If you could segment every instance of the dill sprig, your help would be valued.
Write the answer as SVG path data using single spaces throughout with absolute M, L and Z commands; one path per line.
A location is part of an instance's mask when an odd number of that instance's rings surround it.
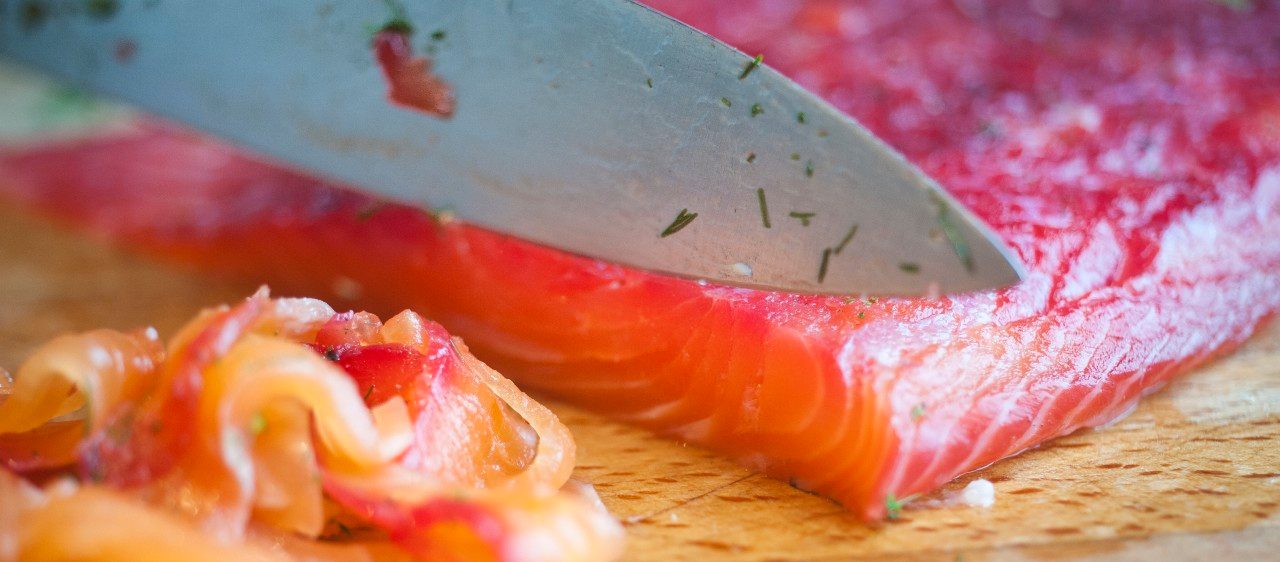
M 800 220 L 802 225 L 806 227 L 810 225 L 810 220 L 817 214 L 814 212 L 807 212 L 791 211 L 789 214 L 790 217 L 795 218 Z
M 844 237 L 842 239 L 839 244 L 835 246 L 833 250 L 836 255 L 840 254 L 843 250 L 852 240 L 856 234 L 858 229 L 858 224 L 854 223 Z
M 960 233 L 957 227 L 951 219 L 949 204 L 935 193 L 930 192 L 930 198 L 938 208 L 938 213 L 936 219 L 939 224 L 953 251 L 961 261 L 967 272 L 973 273 L 975 266 L 972 254 L 968 244 Z
M 762 63 L 764 56 L 763 54 L 758 54 L 750 61 L 746 65 L 738 77 L 739 80 L 743 80 L 755 70 Z
M 823 284 L 827 272 L 830 258 L 832 254 L 832 248 L 825 248 L 823 251 L 818 273 L 818 282 Z
M 904 504 L 896 498 L 894 494 L 890 493 L 885 497 L 886 517 L 891 520 L 895 520 L 899 518 Z
M 757 188 L 757 195 L 763 226 L 766 228 L 771 228 L 765 192 L 763 188 Z
M 671 224 L 664 229 L 660 234 L 661 239 L 678 232 L 690 224 L 698 215 L 698 213 L 690 213 L 686 207 L 685 209 L 681 209 Z

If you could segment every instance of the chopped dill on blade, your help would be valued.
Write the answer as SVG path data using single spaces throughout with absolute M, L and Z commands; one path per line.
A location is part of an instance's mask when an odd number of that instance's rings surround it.
M 842 239 L 838 245 L 834 247 L 834 253 L 838 255 L 842 252 L 845 247 L 850 243 L 856 234 L 858 229 L 858 224 L 854 223 L 847 233 Z
M 751 117 L 755 117 L 763 113 L 764 111 L 760 103 L 754 103 L 750 108 L 750 113 Z
M 743 80 L 755 70 L 762 62 L 764 57 L 763 54 L 758 54 L 750 61 L 749 61 L 737 79 Z
M 950 217 L 950 208 L 946 201 L 936 194 L 931 192 L 930 197 L 932 201 L 938 208 L 936 219 L 953 251 L 960 260 L 968 272 L 972 273 L 975 267 L 974 260 L 969 246 Z
M 906 273 L 913 274 L 917 274 L 920 270 L 920 266 L 913 262 L 901 262 L 898 267 L 902 271 Z
M 96 19 L 108 19 L 116 14 L 120 8 L 117 0 L 87 0 L 86 5 L 86 10 L 89 15 Z
M 832 254 L 832 248 L 825 248 L 823 251 L 818 274 L 818 282 L 823 283 L 826 275 L 830 258 Z
M 413 27 L 407 20 L 399 18 L 392 18 L 377 31 L 382 31 L 398 33 L 409 35 L 413 34 Z
M 810 225 L 810 220 L 817 214 L 814 212 L 807 212 L 791 211 L 789 214 L 790 217 L 795 218 L 800 220 L 802 225 L 806 227 Z
M 797 113 L 797 122 L 804 125 L 807 121 L 807 117 L 805 112 L 802 111 Z
M 807 178 L 812 178 L 814 174 L 814 165 L 812 160 L 808 160 L 806 163 L 804 173 Z
M 765 193 L 763 188 L 757 188 L 757 195 L 764 228 L 771 228 Z
M 720 100 L 721 104 L 725 106 L 726 107 L 732 107 L 732 103 L 731 100 L 726 97 L 721 97 Z
M 660 238 L 664 238 L 678 232 L 687 226 L 698 216 L 698 213 L 690 213 L 686 207 L 685 209 L 681 209 L 671 224 L 664 229 L 660 234 Z

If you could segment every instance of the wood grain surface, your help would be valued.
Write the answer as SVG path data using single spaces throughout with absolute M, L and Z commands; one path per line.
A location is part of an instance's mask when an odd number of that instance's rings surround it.
M 576 435 L 579 446 L 578 476 L 595 484 L 608 508 L 628 526 L 628 560 L 966 560 L 1205 560 L 1229 556 L 1237 560 L 1280 560 L 1280 329 L 1272 326 L 1233 355 L 1180 380 L 1147 400 L 1131 415 L 1107 429 L 1081 431 L 960 479 L 938 493 L 907 506 L 899 520 L 870 529 L 829 501 L 752 473 L 710 452 L 653 435 L 568 406 L 551 404 Z M 0 364 L 12 370 L 37 345 L 56 334 L 99 327 L 130 328 L 152 324 L 167 336 L 201 307 L 242 298 L 255 288 L 249 284 L 223 281 L 127 255 L 10 208 L 0 207 Z M 994 481 L 997 502 L 990 509 L 945 504 L 946 499 L 975 477 Z

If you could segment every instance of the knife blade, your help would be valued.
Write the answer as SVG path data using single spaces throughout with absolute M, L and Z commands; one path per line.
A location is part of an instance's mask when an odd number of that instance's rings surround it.
M 261 0 L 256 2 L 123 0 L 80 4 L 40 1 L 0 3 L 0 53 L 21 63 L 219 135 L 285 162 L 411 204 L 449 211 L 468 222 L 589 257 L 671 274 L 741 286 L 811 293 L 909 295 L 989 289 L 1018 282 L 1022 266 L 989 229 L 905 159 L 847 116 L 757 60 L 653 10 L 628 0 L 422 0 L 413 2 Z M 391 105 L 370 47 L 371 34 L 390 20 L 413 26 L 410 45 L 456 93 L 456 111 L 446 119 Z

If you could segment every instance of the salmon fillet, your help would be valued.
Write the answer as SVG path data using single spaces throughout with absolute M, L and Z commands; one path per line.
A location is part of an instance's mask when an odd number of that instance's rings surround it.
M 478 356 L 532 389 L 732 455 L 753 468 L 832 497 L 870 520 L 892 515 L 899 503 L 965 473 L 1079 428 L 1108 422 L 1170 379 L 1239 344 L 1280 306 L 1280 42 L 1280 6 L 1264 2 L 1235 8 L 1207 0 L 1089 2 L 870 0 L 862 2 L 658 1 L 649 3 L 755 54 L 857 118 L 901 151 L 989 223 L 1029 266 L 1028 279 L 1016 288 L 949 297 L 876 299 L 806 296 L 732 288 L 665 277 L 569 255 L 365 195 L 268 164 L 217 142 L 161 125 L 141 124 L 132 132 L 5 153 L 0 159 L 0 193 L 130 247 L 309 294 L 331 294 L 383 312 L 407 306 L 424 311 L 466 340 Z

